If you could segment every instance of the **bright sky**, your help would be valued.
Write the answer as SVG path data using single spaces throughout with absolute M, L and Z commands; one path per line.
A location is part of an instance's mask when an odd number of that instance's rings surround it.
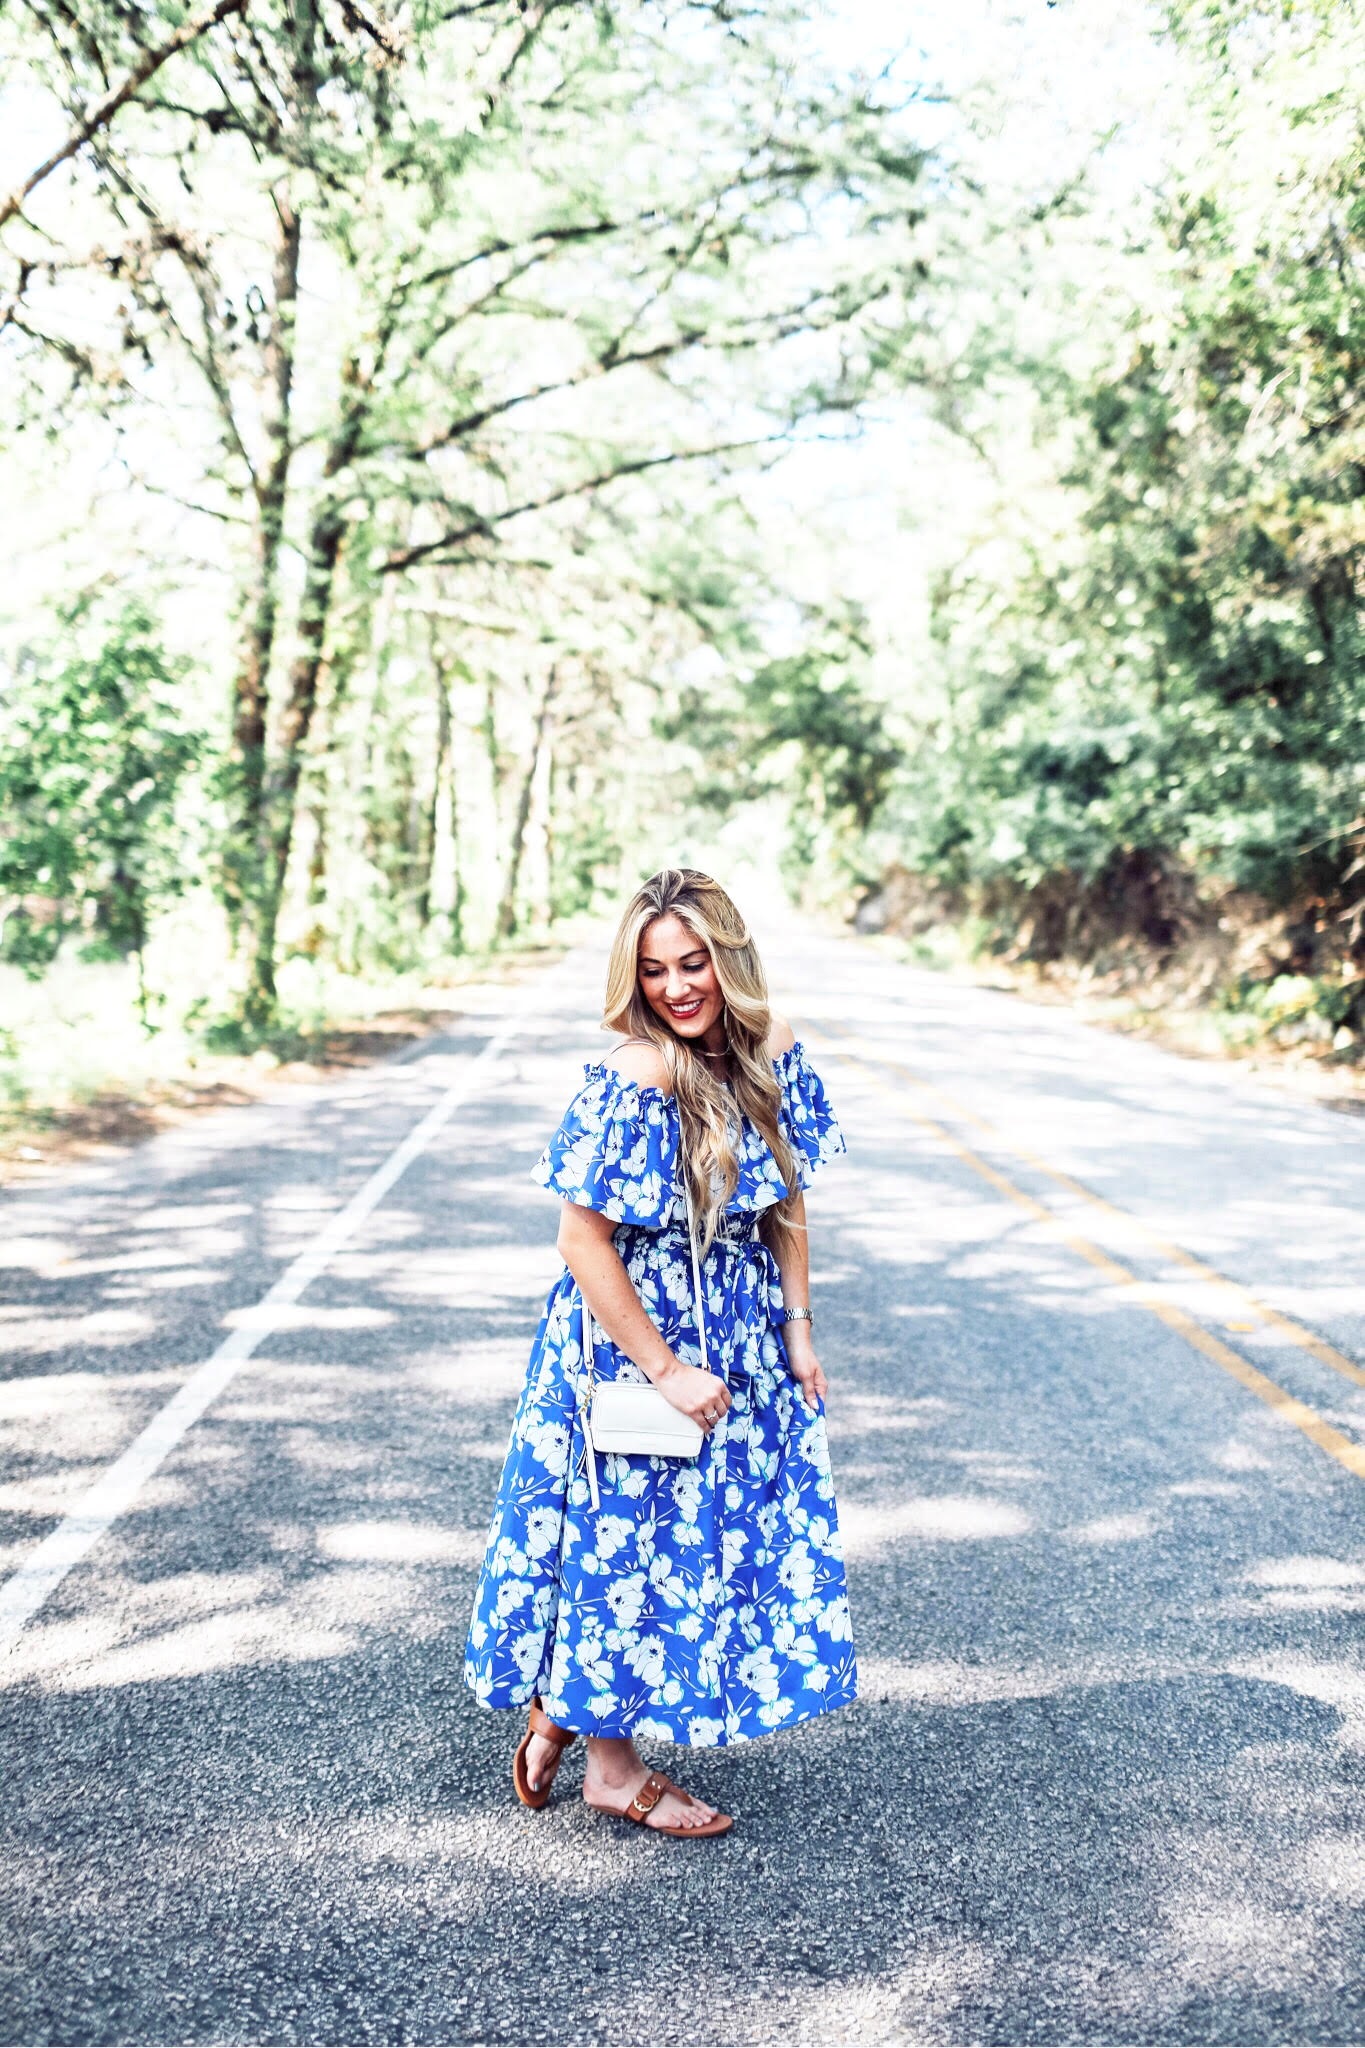
M 1044 166 L 1066 139 L 1132 115 L 1158 91 L 1164 66 L 1149 29 L 1155 10 L 1143 0 L 1107 0 L 1100 11 L 1074 0 L 951 0 L 824 0 L 824 40 L 831 55 L 843 62 L 854 54 L 873 70 L 893 61 L 896 77 L 943 84 L 955 95 L 972 94 L 988 76 L 1006 85 L 1012 103 L 1008 134 L 1000 139 L 1018 166 Z M 23 179 L 63 134 L 63 122 L 47 102 L 38 103 L 18 79 L 0 84 L 0 190 L 8 190 Z M 935 114 L 925 107 L 926 139 L 947 139 L 954 123 L 950 110 Z
M 924 104 L 920 126 L 923 138 L 953 155 L 964 153 L 993 194 L 1026 199 L 1051 196 L 1088 160 L 1091 186 L 1117 211 L 1150 174 L 1167 111 L 1172 61 L 1153 33 L 1155 11 L 1148 0 L 1106 0 L 1102 11 L 1077 0 L 910 0 L 827 0 L 828 48 L 844 61 L 857 58 L 874 71 L 891 62 L 895 79 L 926 89 L 943 86 L 952 103 Z M 883 640 L 902 647 L 918 640 L 928 578 L 973 520 L 975 493 L 983 486 L 963 449 L 947 446 L 911 396 L 884 411 L 857 442 L 843 449 L 823 444 L 796 451 L 752 496 L 768 515 L 789 520 L 795 548 L 810 547 L 812 534 L 826 534 L 832 544 L 802 571 L 801 588 L 858 600 L 871 610 Z
M 1055 191 L 1094 151 L 1097 137 L 1117 128 L 1097 177 L 1116 205 L 1150 167 L 1168 61 L 1153 35 L 1150 0 L 1105 0 L 1101 10 L 1076 0 L 829 0 L 813 29 L 833 60 L 877 71 L 890 62 L 895 80 L 927 91 L 942 84 L 954 103 L 924 103 L 917 124 L 923 140 L 966 154 L 994 193 L 1041 197 Z M 749 494 L 755 506 L 790 529 L 794 585 L 868 603 L 888 637 L 904 640 L 922 603 L 935 546 L 944 547 L 944 501 L 971 489 L 966 462 L 928 431 L 913 396 L 888 408 L 852 446 L 820 443 L 798 450 Z M 0 191 L 25 177 L 63 132 L 50 107 L 13 80 L 0 91 Z

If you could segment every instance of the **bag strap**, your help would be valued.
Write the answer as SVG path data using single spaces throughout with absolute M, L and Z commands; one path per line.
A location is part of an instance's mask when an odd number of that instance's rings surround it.
M 695 1306 L 702 1370 L 709 1372 L 708 1349 L 704 1302 L 699 1253 L 691 1193 L 684 1159 L 683 1164 L 683 1177 L 685 1210 L 691 1253 Z
M 595 1355 L 596 1345 L 595 1320 L 580 1286 L 578 1290 L 581 1309 L 581 1345 L 587 1383 L 586 1395 L 581 1404 L 582 1423 L 584 1439 L 584 1460 L 593 1512 L 600 1510 L 600 1498 L 596 1464 L 596 1454 L 591 1425 L 591 1409 L 595 1386 Z
M 595 1385 L 596 1320 L 579 1286 L 582 1321 L 581 1345 L 587 1383 L 587 1395 L 583 1410 L 586 1468 L 593 1511 L 599 1510 L 600 1500 L 596 1467 L 596 1453 L 591 1434 L 591 1406 Z M 680 1144 L 685 1215 L 690 1245 L 694 1292 L 694 1301 L 702 1370 L 710 1372 L 701 1267 L 691 1192 Z

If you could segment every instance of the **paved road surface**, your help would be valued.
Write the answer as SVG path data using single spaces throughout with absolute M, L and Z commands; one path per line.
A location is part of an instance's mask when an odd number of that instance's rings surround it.
M 0 2038 L 36 2042 L 1361 2041 L 1365 1822 L 1365 1374 L 1365 1147 L 1360 1126 L 1022 1004 L 895 966 L 871 947 L 784 928 L 770 945 L 785 1005 L 817 1048 L 852 1148 L 814 1196 L 815 1289 L 864 1683 L 855 1709 L 736 1752 L 662 1760 L 742 1817 L 731 1838 L 700 1846 L 647 1839 L 584 1812 L 571 1751 L 555 1806 L 537 1817 L 511 1803 L 509 1722 L 472 1706 L 459 1673 L 472 1579 L 528 1340 L 553 1271 L 554 1207 L 525 1174 L 592 1049 L 596 962 L 576 957 L 537 986 L 505 1050 L 472 1066 L 512 999 L 498 990 L 419 1056 L 316 1093 L 200 1121 L 118 1165 L 5 1199 L 0 1566 L 19 1571 L 182 1386 L 237 1327 L 257 1346 L 0 1658 Z M 250 1313 L 427 1111 L 463 1079 L 472 1092 L 298 1300 Z

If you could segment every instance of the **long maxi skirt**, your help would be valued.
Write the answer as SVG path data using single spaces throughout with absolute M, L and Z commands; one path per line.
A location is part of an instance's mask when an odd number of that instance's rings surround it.
M 776 1312 L 782 1304 L 776 1265 L 750 1213 L 730 1218 L 731 1235 L 712 1244 L 704 1265 L 709 1366 L 726 1381 L 733 1403 L 694 1461 L 630 1455 L 599 1457 L 600 1508 L 593 1508 L 586 1472 L 582 1298 L 567 1271 L 551 1293 L 534 1343 L 493 1514 L 469 1638 L 466 1674 L 480 1701 L 491 1707 L 524 1707 L 536 1695 L 553 1721 L 576 1731 L 605 1736 L 643 1735 L 706 1748 L 778 1731 L 854 1700 L 857 1675 L 823 1411 L 807 1404 L 790 1372 Z M 679 1357 L 699 1364 L 686 1228 L 648 1229 L 622 1223 L 613 1239 L 648 1312 Z M 595 1368 L 598 1378 L 643 1376 L 598 1330 Z

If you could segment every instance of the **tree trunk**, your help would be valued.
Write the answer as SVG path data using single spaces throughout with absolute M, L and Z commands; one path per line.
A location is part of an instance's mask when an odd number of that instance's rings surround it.
M 557 848 L 555 830 L 555 797 L 558 763 L 552 751 L 546 777 L 545 810 L 545 883 L 546 899 L 545 906 L 547 926 L 552 928 L 555 920 L 556 886 L 556 864 Z
M 269 676 L 278 625 L 279 599 L 278 581 L 293 444 L 291 419 L 296 311 L 299 279 L 300 220 L 286 196 L 278 191 L 274 196 L 279 229 L 274 265 L 274 305 L 265 354 L 265 429 L 269 457 L 254 479 L 256 507 L 253 565 L 233 694 L 230 766 L 234 815 L 224 859 L 224 882 L 229 915 L 235 925 L 249 917 L 263 880 Z
M 255 943 L 245 1007 L 248 1021 L 259 1025 L 273 1013 L 276 999 L 275 971 L 278 925 L 293 838 L 296 802 L 307 742 L 315 710 L 337 566 L 347 527 L 337 503 L 328 497 L 314 519 L 298 619 L 299 651 L 291 668 L 288 695 L 280 730 L 278 760 L 268 781 L 264 806 L 265 845 L 257 907 Z
M 432 912 L 435 862 L 438 848 L 441 796 L 451 748 L 451 723 L 448 681 L 445 667 L 433 645 L 432 662 L 436 685 L 437 737 L 430 799 L 424 820 L 423 845 L 421 849 L 422 875 L 417 907 L 420 927 L 425 934 L 430 924 Z
M 276 1002 L 275 965 L 278 923 L 293 837 L 295 809 L 307 740 L 316 708 L 337 569 L 349 525 L 334 481 L 354 459 L 368 414 L 369 399 L 354 358 L 342 371 L 343 401 L 340 422 L 328 450 L 323 472 L 323 496 L 314 512 L 296 626 L 297 653 L 291 669 L 274 773 L 267 776 L 261 806 L 263 837 L 254 949 L 244 1009 L 248 1022 L 259 1023 L 272 1015 Z
M 496 926 L 497 940 L 504 942 L 512 937 L 516 927 L 516 896 L 535 780 L 540 766 L 550 713 L 558 682 L 558 665 L 550 669 L 537 715 L 534 739 L 530 762 L 522 779 L 515 813 L 506 874 Z
M 453 877 L 450 916 L 450 948 L 453 954 L 460 955 L 465 951 L 465 912 L 467 896 L 464 855 L 461 833 L 462 822 L 458 788 L 459 759 L 452 730 L 452 739 L 448 767 L 448 823 L 452 852 Z

